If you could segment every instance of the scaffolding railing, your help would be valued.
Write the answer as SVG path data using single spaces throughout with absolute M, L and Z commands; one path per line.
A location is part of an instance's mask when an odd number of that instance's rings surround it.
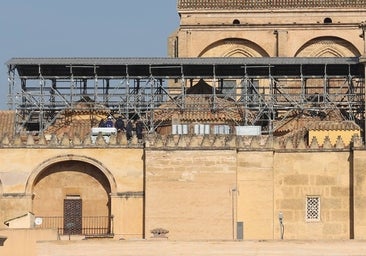
M 236 111 L 241 110 L 242 118 L 236 125 L 261 125 L 264 133 L 272 134 L 281 121 L 289 116 L 289 112 L 294 110 L 302 112 L 310 111 L 314 113 L 318 113 L 333 109 L 338 111 L 344 120 L 351 120 L 360 124 L 364 122 L 365 86 L 364 70 L 359 63 L 343 64 L 341 69 L 337 66 L 332 66 L 333 70 L 327 67 L 328 63 L 307 64 L 306 68 L 302 67 L 308 60 L 304 59 L 296 68 L 289 67 L 287 63 L 276 70 L 276 65 L 266 63 L 251 65 L 244 63 L 220 69 L 215 60 L 210 60 L 213 64 L 201 63 L 195 66 L 198 71 L 182 65 L 180 74 L 176 72 L 176 68 L 155 75 L 148 71 L 145 76 L 139 75 L 123 74 L 119 76 L 107 75 L 109 66 L 103 67 L 105 71 L 100 75 L 96 70 L 94 75 L 88 76 L 77 74 L 59 75 L 57 70 L 51 74 L 39 74 L 33 77 L 22 75 L 17 65 L 9 65 L 9 106 L 17 111 L 16 131 L 29 130 L 42 132 L 55 122 L 62 111 L 79 111 L 102 112 L 116 116 L 121 115 L 127 119 L 140 118 L 149 132 L 154 132 L 161 122 L 155 118 L 154 112 L 163 106 L 168 114 L 177 111 L 185 111 L 187 107 L 187 90 L 201 79 L 214 88 L 209 96 L 212 103 L 208 108 L 206 104 L 196 103 L 195 108 L 201 111 Z M 233 104 L 219 105 L 218 98 L 229 101 Z M 272 125 L 276 120 L 277 126 Z M 247 116 L 250 111 L 251 117 Z

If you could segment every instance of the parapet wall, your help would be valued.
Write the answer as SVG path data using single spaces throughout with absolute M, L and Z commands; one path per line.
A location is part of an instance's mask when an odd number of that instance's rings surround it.
M 61 138 L 54 136 L 47 138 L 44 135 L 36 136 L 30 134 L 25 136 L 17 135 L 11 141 L 8 136 L 3 137 L 0 143 L 0 147 L 5 148 L 22 148 L 26 147 L 55 148 L 101 148 L 126 147 L 170 149 L 227 149 L 250 150 L 266 150 L 270 149 L 289 150 L 348 150 L 350 146 L 344 143 L 340 135 L 334 145 L 327 136 L 323 141 L 318 141 L 314 136 L 309 144 L 305 138 L 299 140 L 291 137 L 287 138 L 267 136 L 247 136 L 225 135 L 164 135 L 150 134 L 146 135 L 144 139 L 140 141 L 134 136 L 129 142 L 124 134 L 111 135 L 107 142 L 100 133 L 94 143 L 89 135 L 84 138 L 76 136 L 71 138 L 65 135 Z M 351 142 L 352 147 L 363 147 L 363 143 L 362 138 L 354 136 Z

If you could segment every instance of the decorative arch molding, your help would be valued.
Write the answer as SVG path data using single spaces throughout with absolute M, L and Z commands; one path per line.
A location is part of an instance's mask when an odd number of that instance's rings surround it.
M 245 39 L 235 38 L 226 38 L 228 39 L 223 39 L 215 42 L 206 47 L 199 55 L 198 57 L 269 57 L 269 54 L 265 50 L 255 43 L 251 41 Z
M 254 57 L 252 56 L 253 54 L 245 49 L 233 49 L 233 50 L 225 54 L 223 57 Z
M 95 167 L 102 172 L 107 179 L 109 183 L 112 195 L 117 194 L 117 185 L 113 175 L 102 163 L 92 158 L 76 155 L 60 155 L 62 156 L 57 156 L 49 159 L 43 162 L 36 167 L 31 173 L 26 183 L 25 194 L 32 195 L 33 187 L 38 178 L 42 173 L 45 170 L 52 165 L 63 162 L 68 161 L 77 161 L 87 163 Z
M 348 41 L 338 37 L 333 37 L 327 36 L 329 37 L 320 37 L 312 39 L 307 42 L 296 52 L 295 57 L 358 57 L 362 55 L 358 50 L 353 44 Z

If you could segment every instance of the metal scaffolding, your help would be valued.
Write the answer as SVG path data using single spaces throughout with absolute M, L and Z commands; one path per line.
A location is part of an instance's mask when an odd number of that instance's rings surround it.
M 185 111 L 187 90 L 202 78 L 212 86 L 211 103 L 210 109 L 201 109 L 208 111 L 217 111 L 228 106 L 220 105 L 218 98 L 230 100 L 233 107 L 242 109 L 242 119 L 237 125 L 261 125 L 263 133 L 273 134 L 294 111 L 301 113 L 305 112 L 320 115 L 328 110 L 338 110 L 344 120 L 353 120 L 363 128 L 365 97 L 365 68 L 358 58 L 13 58 L 7 62 L 9 79 L 8 107 L 16 111 L 16 132 L 27 130 L 42 132 L 54 123 L 66 111 L 84 111 L 86 103 L 90 112 L 107 112 L 112 115 L 121 115 L 128 119 L 139 117 L 153 133 L 160 124 L 154 117 L 155 110 L 164 106 L 172 111 Z M 164 105 L 167 101 L 174 104 Z M 197 108 L 205 108 L 198 105 Z

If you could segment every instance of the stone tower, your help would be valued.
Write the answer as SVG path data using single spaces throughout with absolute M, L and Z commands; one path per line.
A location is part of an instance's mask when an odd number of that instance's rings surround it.
M 176 57 L 342 57 L 361 56 L 364 52 L 364 41 L 362 37 L 366 12 L 366 0 L 349 1 L 341 0 L 304 0 L 300 1 L 290 0 L 261 0 L 257 1 L 243 0 L 217 0 L 213 1 L 203 0 L 178 0 L 178 11 L 180 18 L 180 28 L 169 37 L 169 55 Z

